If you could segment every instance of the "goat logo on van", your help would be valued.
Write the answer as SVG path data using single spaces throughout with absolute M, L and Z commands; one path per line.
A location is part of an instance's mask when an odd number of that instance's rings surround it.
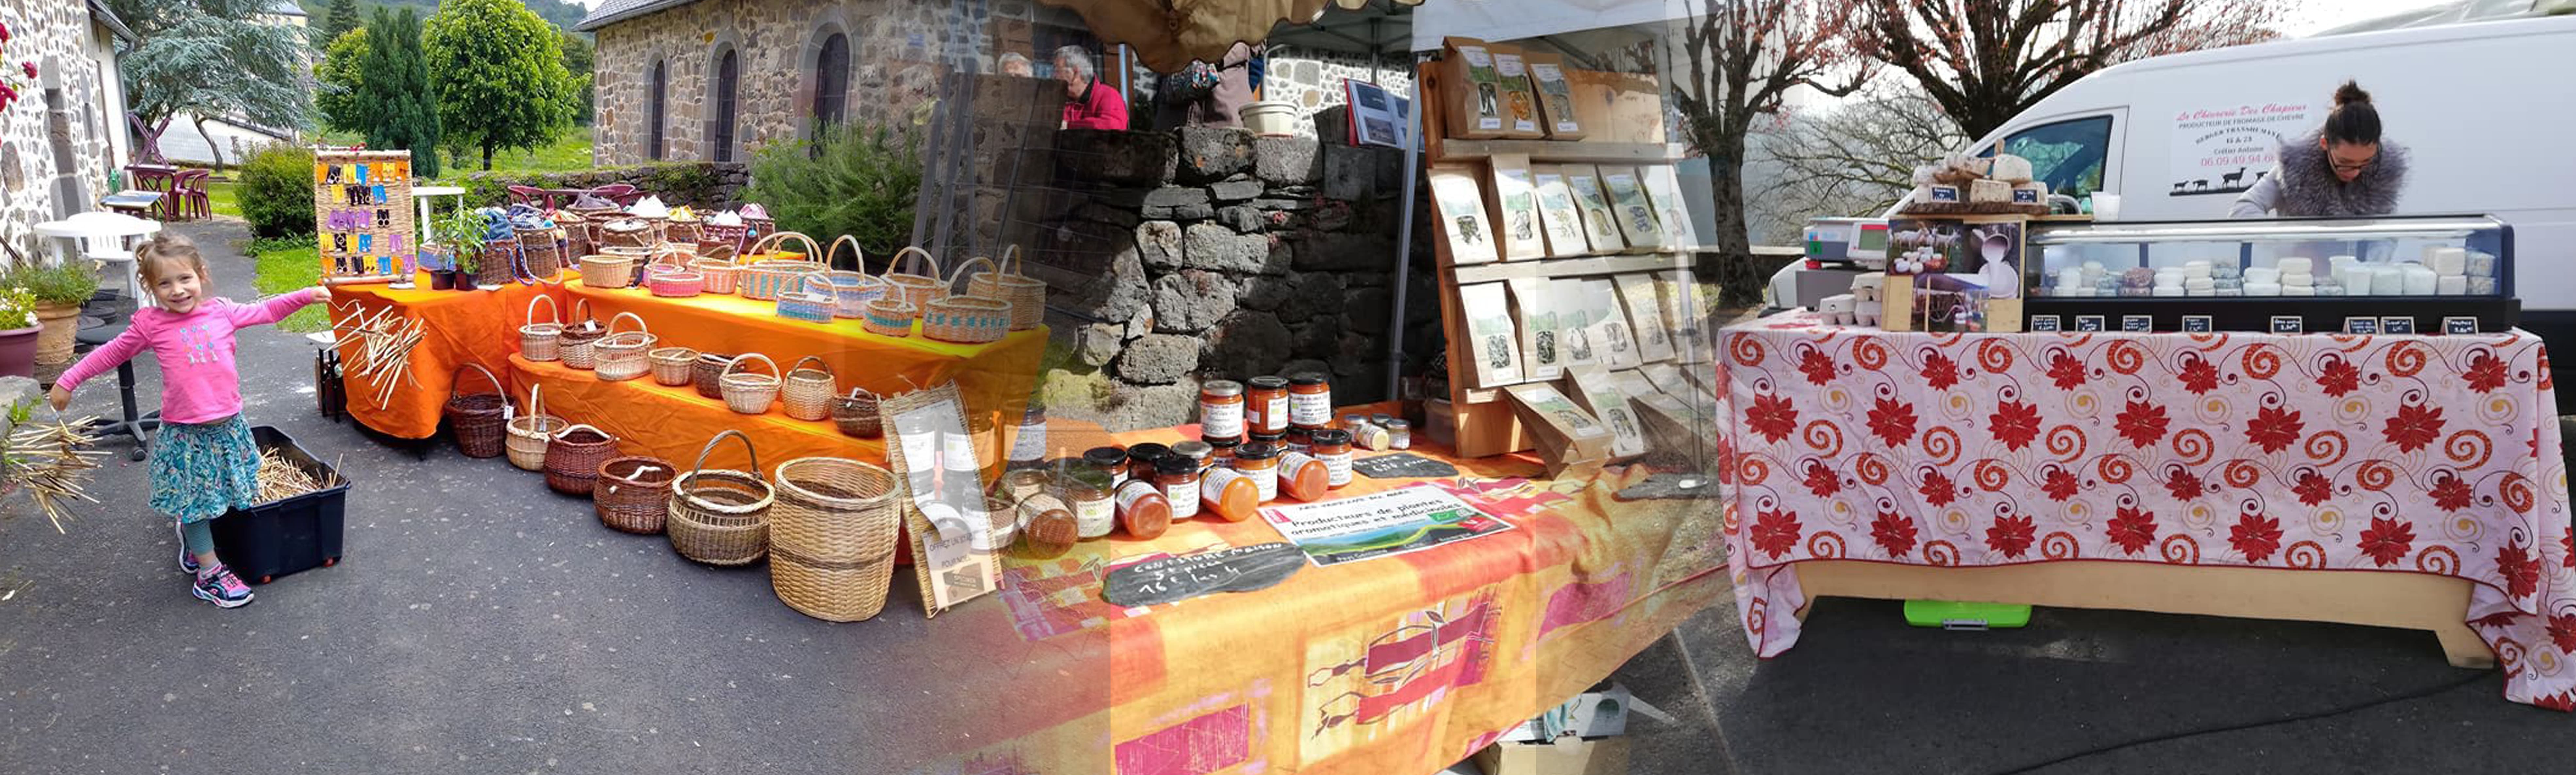
M 2298 101 L 2241 104 L 2233 107 L 2209 106 L 2177 111 L 2172 132 L 2168 196 L 2235 195 L 2251 188 L 2269 173 L 2277 160 L 2280 148 L 2314 127 L 2321 118 L 2310 103 Z

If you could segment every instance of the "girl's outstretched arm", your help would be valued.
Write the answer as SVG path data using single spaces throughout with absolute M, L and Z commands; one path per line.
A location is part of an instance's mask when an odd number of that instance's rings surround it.
M 67 404 L 73 390 L 86 381 L 120 365 L 141 352 L 148 346 L 148 335 L 139 330 L 139 325 L 130 325 L 107 343 L 97 347 L 61 375 L 49 393 L 49 400 L 58 411 Z
M 236 305 L 226 311 L 235 327 L 273 324 L 310 304 L 329 301 L 331 292 L 324 285 L 310 288 L 278 295 L 250 305 Z

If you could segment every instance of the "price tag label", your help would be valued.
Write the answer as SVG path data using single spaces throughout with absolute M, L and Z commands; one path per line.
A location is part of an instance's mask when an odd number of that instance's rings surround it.
M 2100 332 L 2105 330 L 2105 315 L 2077 315 L 2076 320 L 2076 332 Z
M 2189 333 L 2209 333 L 2214 331 L 2212 316 L 2208 315 L 2184 315 L 2182 319 L 2182 331 Z
M 2304 333 L 2304 321 L 2301 316 L 2293 315 L 2278 315 L 2270 317 L 2270 331 L 2275 334 L 2297 334 Z
M 2123 315 L 2122 320 L 2122 331 L 2134 333 L 2148 333 L 2153 331 L 2153 320 L 2151 315 Z

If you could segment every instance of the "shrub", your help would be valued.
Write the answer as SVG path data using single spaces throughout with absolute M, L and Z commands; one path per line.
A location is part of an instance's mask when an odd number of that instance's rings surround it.
M 843 233 L 853 236 L 870 256 L 888 257 L 910 242 L 916 195 L 923 175 L 912 138 L 897 138 L 885 128 L 844 127 L 829 131 L 817 140 L 769 144 L 751 161 L 751 183 L 743 199 L 764 204 L 781 229 L 803 232 L 826 242 Z
M 59 265 L 19 265 L 0 278 L 0 288 L 24 288 L 31 293 L 36 301 L 51 304 L 80 304 L 88 301 L 99 290 L 99 277 L 85 262 L 71 262 Z
M 253 154 L 241 168 L 237 193 L 241 209 L 255 237 L 310 236 L 315 228 L 313 189 L 314 156 L 308 149 L 280 144 L 270 146 Z

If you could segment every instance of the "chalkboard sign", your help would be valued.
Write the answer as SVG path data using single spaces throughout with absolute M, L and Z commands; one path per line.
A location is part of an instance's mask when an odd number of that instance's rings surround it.
M 2411 316 L 2383 316 L 2381 323 L 2381 329 L 2384 334 L 2397 335 L 2412 335 L 2416 333 L 2415 319 Z
M 2299 334 L 2304 332 L 2304 321 L 2302 317 L 2297 315 L 2278 315 L 2270 317 L 2270 329 L 2273 334 Z
M 2189 333 L 2210 333 L 2214 331 L 2213 316 L 2209 315 L 2184 315 L 2181 320 L 2182 324 L 2182 331 Z
M 2034 332 L 2058 332 L 2063 330 L 2062 319 L 2059 315 L 2031 315 L 2029 319 L 2029 329 Z
M 2373 335 L 2380 333 L 2379 318 L 2371 316 L 2352 316 L 2346 318 L 2344 322 L 2344 332 L 2348 334 Z
M 1355 460 L 1352 469 L 1366 476 L 1383 479 L 1400 478 L 1450 477 L 1458 475 L 1458 470 L 1452 465 L 1409 453 L 1397 453 Z
M 1251 592 L 1281 583 L 1307 564 L 1307 555 L 1292 543 L 1275 542 L 1172 557 L 1165 557 L 1113 569 L 1103 579 L 1102 600 L 1118 606 L 1133 607 L 1163 604 L 1218 592 Z
M 2443 318 L 2444 334 L 2474 334 L 2479 333 L 2479 326 L 2477 318 L 2469 316 L 2453 316 Z
M 2099 332 L 2104 331 L 2105 319 L 2104 315 L 2077 315 L 2076 320 L 2076 332 Z
M 2153 320 L 2151 315 L 2123 315 L 2121 326 L 2122 332 L 2149 333 L 2153 331 Z

